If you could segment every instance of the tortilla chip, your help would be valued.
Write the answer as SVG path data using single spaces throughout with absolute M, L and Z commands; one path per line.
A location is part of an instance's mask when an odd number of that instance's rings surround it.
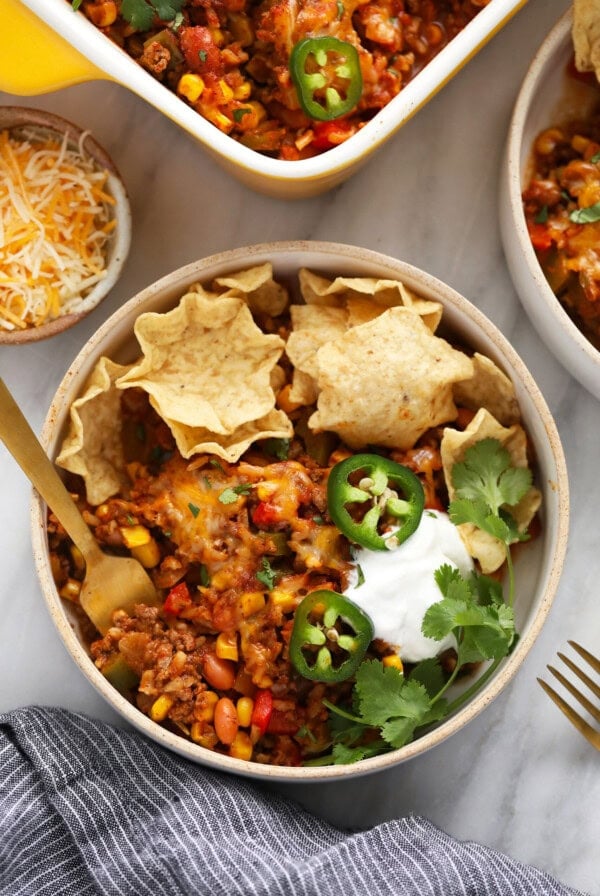
M 487 438 L 497 439 L 508 451 L 513 465 L 517 467 L 528 467 L 527 448 L 527 437 L 523 428 L 518 424 L 505 428 L 487 411 L 482 407 L 464 431 L 455 430 L 449 427 L 445 428 L 440 447 L 444 475 L 450 500 L 455 496 L 451 475 L 453 465 L 462 460 L 467 449 L 477 442 Z M 479 561 L 483 573 L 488 574 L 499 568 L 505 562 L 505 547 L 499 540 L 468 523 L 456 526 L 470 555 Z M 532 486 L 518 504 L 510 509 L 511 514 L 517 523 L 520 530 L 524 532 L 540 506 L 541 495 L 538 489 Z
M 452 383 L 471 377 L 473 369 L 472 361 L 463 353 L 455 350 L 444 340 L 433 335 L 418 314 L 404 308 L 396 307 L 388 310 L 371 322 L 352 328 L 340 337 L 323 345 L 317 352 L 319 398 L 316 411 L 308 422 L 314 431 L 333 430 L 351 447 L 356 448 L 371 444 L 393 447 L 403 450 L 412 447 L 420 436 L 432 426 L 455 419 L 457 411 L 452 396 Z
M 349 312 L 349 325 L 353 326 L 368 322 L 386 309 L 399 306 L 409 308 L 421 316 L 431 332 L 435 332 L 442 316 L 442 304 L 421 298 L 399 281 L 385 279 L 337 277 L 333 282 L 304 269 L 299 272 L 300 290 L 307 304 L 327 305 L 335 307 L 347 307 Z
M 293 434 L 293 425 L 285 413 L 275 408 L 262 418 L 242 425 L 228 435 L 216 434 L 204 428 L 187 426 L 176 421 L 165 419 L 172 432 L 179 450 L 184 458 L 189 458 L 197 454 L 213 454 L 231 463 L 235 462 L 254 443 L 265 438 L 291 438 Z
M 121 490 L 126 482 L 125 462 L 121 440 L 121 427 L 120 394 L 115 385 L 116 379 L 125 374 L 129 368 L 115 363 L 103 356 L 97 363 L 86 384 L 83 394 L 71 404 L 69 433 L 63 442 L 60 453 L 56 460 L 57 465 L 84 478 L 88 503 L 95 505 L 100 504 Z
M 316 382 L 317 371 L 316 354 L 321 346 L 344 333 L 348 328 L 346 311 L 341 308 L 313 305 L 292 305 L 290 309 L 292 329 L 286 344 L 286 353 L 294 368 L 290 400 L 298 404 L 311 404 L 315 402 L 318 394 Z
M 289 301 L 288 293 L 284 286 L 273 280 L 273 269 L 269 262 L 225 277 L 216 278 L 214 282 L 218 285 L 228 288 L 225 297 L 238 297 L 244 299 L 253 313 L 261 313 L 276 316 L 281 314 L 287 308 Z
M 485 356 L 475 353 L 472 359 L 474 366 L 473 376 L 468 380 L 455 384 L 453 392 L 456 404 L 474 411 L 484 408 L 497 420 L 504 426 L 510 426 L 520 420 L 520 412 L 512 381 L 497 367 L 495 363 Z
M 573 11 L 572 37 L 575 54 L 575 66 L 581 72 L 594 71 L 600 81 L 600 2 L 596 0 L 574 0 Z
M 142 314 L 137 320 L 134 329 L 143 353 L 143 358 L 116 382 L 119 389 L 140 387 L 150 395 L 152 405 L 163 420 L 212 433 L 215 437 L 230 436 L 245 424 L 256 423 L 275 408 L 275 396 L 270 380 L 272 371 L 283 351 L 284 344 L 278 335 L 266 335 L 257 327 L 245 302 L 237 298 L 209 298 L 196 293 L 187 293 L 173 310 L 165 314 L 151 313 Z

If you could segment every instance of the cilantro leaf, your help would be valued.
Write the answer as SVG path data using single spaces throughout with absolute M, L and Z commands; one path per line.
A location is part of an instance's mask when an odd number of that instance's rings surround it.
M 263 442 L 263 446 L 266 453 L 282 461 L 288 458 L 290 446 L 290 439 L 272 437 L 267 439 Z M 239 109 L 234 111 L 234 117 L 238 122 L 242 115 L 251 112 L 251 109 Z M 238 118 L 235 113 L 241 113 Z
M 122 0 L 121 13 L 124 19 L 135 29 L 139 31 L 145 31 L 151 28 L 156 18 L 165 22 L 174 21 L 183 8 L 184 0 Z
M 269 590 L 273 589 L 277 575 L 277 573 L 273 570 L 269 561 L 266 557 L 262 557 L 262 562 L 261 569 L 256 572 L 256 579 Z
M 252 487 L 250 483 L 244 483 L 231 487 L 227 487 L 219 494 L 218 498 L 219 502 L 226 505 L 235 503 L 240 495 L 246 495 L 251 491 Z
M 464 459 L 452 467 L 452 481 L 458 498 L 466 498 L 476 503 L 478 508 L 484 503 L 490 510 L 487 512 L 497 516 L 502 505 L 514 506 L 526 493 L 531 485 L 531 473 L 528 468 L 512 467 L 509 451 L 496 439 L 486 438 L 469 447 L 465 453 Z
M 431 698 L 435 697 L 445 684 L 445 677 L 438 657 L 423 660 L 416 664 L 409 675 L 409 681 L 415 680 L 422 684 Z

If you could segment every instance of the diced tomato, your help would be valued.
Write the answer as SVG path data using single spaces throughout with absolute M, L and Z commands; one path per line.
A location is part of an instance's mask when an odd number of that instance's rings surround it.
M 333 120 L 325 122 L 316 122 L 313 124 L 314 138 L 310 145 L 317 150 L 325 150 L 342 143 L 355 133 L 357 127 L 344 120 L 340 121 Z
M 279 520 L 279 510 L 276 505 L 268 501 L 261 501 L 256 507 L 252 513 L 252 519 L 255 525 L 259 528 L 265 528 Z
M 552 241 L 550 233 L 547 227 L 543 224 L 529 223 L 528 226 L 529 235 L 534 248 L 537 250 L 542 251 L 549 249 L 552 245 Z
M 187 584 L 185 582 L 181 582 L 170 590 L 166 598 L 163 606 L 164 612 L 177 616 L 184 610 L 191 606 L 192 601 Z
M 254 705 L 251 718 L 251 725 L 256 727 L 260 732 L 261 736 L 265 734 L 269 725 L 273 711 L 273 697 L 270 690 L 267 689 L 263 690 L 259 690 L 255 696 Z

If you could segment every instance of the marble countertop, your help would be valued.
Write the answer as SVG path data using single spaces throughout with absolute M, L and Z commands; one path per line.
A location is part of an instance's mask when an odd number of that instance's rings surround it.
M 288 788 L 284 791 L 318 814 L 339 825 L 367 826 L 408 813 L 421 813 L 458 839 L 474 839 L 548 871 L 566 884 L 600 895 L 597 845 L 600 840 L 600 756 L 580 737 L 542 692 L 535 679 L 571 637 L 600 653 L 598 515 L 600 484 L 597 468 L 600 405 L 559 365 L 532 328 L 514 291 L 503 257 L 497 217 L 498 174 L 512 106 L 529 61 L 541 41 L 568 4 L 563 0 L 531 0 L 480 53 L 351 180 L 328 195 L 291 203 L 254 194 L 222 171 L 185 133 L 126 89 L 107 82 L 76 86 L 54 94 L 23 99 L 0 93 L 0 103 L 32 105 L 61 114 L 93 132 L 119 165 L 131 195 L 134 229 L 131 253 L 120 282 L 100 308 L 78 326 L 53 340 L 14 348 L 0 345 L 0 373 L 38 433 L 57 385 L 85 340 L 121 303 L 160 276 L 190 261 L 228 248 L 277 239 L 322 239 L 364 246 L 408 261 L 444 280 L 482 309 L 513 343 L 538 382 L 560 429 L 570 473 L 572 520 L 565 571 L 548 622 L 515 679 L 483 714 L 440 747 L 392 771 L 346 783 Z M 29 530 L 30 485 L 0 444 L 0 529 L 4 573 L 0 589 L 0 712 L 31 704 L 59 705 L 119 724 L 115 715 L 80 674 L 63 647 L 44 607 L 33 567 Z

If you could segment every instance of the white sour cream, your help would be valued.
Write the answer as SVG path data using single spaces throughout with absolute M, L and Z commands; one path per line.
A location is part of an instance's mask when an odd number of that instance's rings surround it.
M 454 636 L 450 635 L 440 642 L 426 637 L 421 632 L 422 619 L 429 606 L 441 600 L 442 595 L 434 578 L 434 571 L 445 563 L 458 568 L 463 576 L 468 576 L 473 568 L 473 562 L 464 545 L 457 530 L 446 514 L 426 509 L 415 533 L 397 548 L 385 551 L 358 550 L 354 558 L 364 577 L 364 582 L 358 586 L 358 571 L 344 593 L 371 618 L 374 628 L 374 637 L 382 640 L 393 646 L 404 661 L 413 662 L 436 656 L 444 650 L 455 645 Z

